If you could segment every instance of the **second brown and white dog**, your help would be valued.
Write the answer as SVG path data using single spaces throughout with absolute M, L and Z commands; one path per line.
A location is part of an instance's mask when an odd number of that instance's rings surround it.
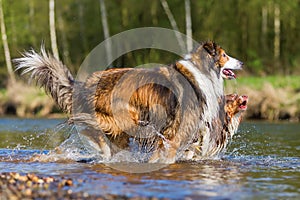
M 36 80 L 37 84 L 45 89 L 52 97 L 61 109 L 67 113 L 71 114 L 70 121 L 79 124 L 85 124 L 88 128 L 82 133 L 99 146 L 105 157 L 109 158 L 120 149 L 128 149 L 130 141 L 133 138 L 141 144 L 145 144 L 146 152 L 150 154 L 149 162 L 155 162 L 172 163 L 181 151 L 185 150 L 191 143 L 194 137 L 200 133 L 209 139 L 204 139 L 208 146 L 212 142 L 218 142 L 219 135 L 225 123 L 224 119 L 225 113 L 224 109 L 223 79 L 234 79 L 235 75 L 232 70 L 241 68 L 243 63 L 227 55 L 221 47 L 213 42 L 205 42 L 198 47 L 184 58 L 171 65 L 148 69 L 134 68 L 121 68 L 95 72 L 84 82 L 77 82 L 66 67 L 52 56 L 47 54 L 43 48 L 40 54 L 32 50 L 24 53 L 22 58 L 14 59 L 17 65 L 16 70 L 23 69 L 23 74 L 31 72 L 31 79 Z
M 208 157 L 212 157 L 225 150 L 229 142 L 237 131 L 240 123 L 241 123 L 244 113 L 247 109 L 248 100 L 248 96 L 244 95 L 230 94 L 225 96 L 226 101 L 224 109 L 226 113 L 225 119 L 225 123 L 222 130 L 219 134 L 218 140 L 209 143 L 207 147 L 205 147 L 205 136 L 201 135 L 199 138 L 195 138 L 195 142 L 188 148 L 180 159 L 183 160 L 200 160 Z

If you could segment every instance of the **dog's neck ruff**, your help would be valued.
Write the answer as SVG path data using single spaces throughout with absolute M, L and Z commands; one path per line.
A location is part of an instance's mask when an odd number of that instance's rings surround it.
M 219 96 L 220 98 L 223 94 L 223 79 L 218 77 L 214 72 L 210 73 L 210 77 L 207 77 L 207 75 L 203 73 L 194 65 L 192 61 L 188 60 L 180 60 L 179 63 L 183 65 L 194 77 L 197 83 L 199 88 L 203 93 L 204 96 L 206 100 L 206 108 L 204 109 L 203 118 L 206 122 L 211 122 L 213 118 L 219 117 L 218 115 L 220 107 L 218 102 Z M 189 58 L 187 54 L 185 58 Z

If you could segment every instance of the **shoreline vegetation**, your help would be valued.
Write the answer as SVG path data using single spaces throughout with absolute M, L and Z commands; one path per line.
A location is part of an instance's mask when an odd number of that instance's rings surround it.
M 241 95 L 245 95 L 249 96 L 248 108 L 246 112 L 245 119 L 256 120 L 261 120 L 276 121 L 283 120 L 287 121 L 300 122 L 300 76 L 276 76 L 254 77 L 250 77 L 239 77 L 236 82 L 234 81 L 229 81 L 225 82 L 225 94 L 233 93 L 237 93 Z
M 251 120 L 263 120 L 276 121 L 280 120 L 300 122 L 300 76 L 267 76 L 265 77 L 240 77 L 236 80 L 225 82 L 225 94 L 236 93 L 249 96 L 248 110 L 246 112 L 244 119 Z M 34 117 L 57 118 L 66 117 L 55 104 L 51 98 L 46 95 L 44 91 L 33 84 L 29 84 L 19 81 L 9 85 L 4 89 L 0 89 L 0 117 L 4 117 L 8 116 L 13 117 L 34 118 Z

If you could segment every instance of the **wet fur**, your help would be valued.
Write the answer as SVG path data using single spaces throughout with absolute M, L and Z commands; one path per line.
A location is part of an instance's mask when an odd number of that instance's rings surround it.
M 194 143 L 187 149 L 181 159 L 184 160 L 191 160 L 189 159 L 197 160 L 205 158 L 214 156 L 219 153 L 225 150 L 229 142 L 237 131 L 240 123 L 241 123 L 245 109 L 241 109 L 240 106 L 243 105 L 246 107 L 248 102 L 248 97 L 244 95 L 240 96 L 236 94 L 230 94 L 225 96 L 225 104 L 224 109 L 226 113 L 224 121 L 225 121 L 221 131 L 216 135 L 220 135 L 217 139 L 212 141 L 206 150 L 204 146 L 203 137 L 196 138 Z M 219 120 L 218 119 L 214 121 L 214 126 L 218 125 Z
M 186 149 L 192 142 L 193 138 L 200 135 L 207 145 L 214 143 L 220 146 L 225 141 L 219 134 L 223 127 L 225 122 L 223 87 L 223 79 L 220 74 L 221 68 L 227 61 L 228 57 L 224 56 L 224 50 L 214 42 L 207 42 L 202 44 L 184 59 L 168 66 L 150 69 L 137 69 L 133 68 L 113 69 L 93 73 L 84 83 L 75 81 L 68 70 L 62 63 L 46 53 L 43 47 L 40 55 L 32 50 L 24 53 L 23 57 L 15 60 L 17 70 L 24 69 L 23 74 L 31 73 L 30 79 L 36 80 L 37 84 L 45 89 L 53 98 L 63 111 L 70 114 L 70 122 L 89 126 L 88 130 L 81 132 L 97 143 L 108 159 L 116 151 L 129 147 L 129 138 L 137 139 L 139 144 L 155 147 L 151 153 L 150 162 L 158 162 L 173 163 L 180 150 Z

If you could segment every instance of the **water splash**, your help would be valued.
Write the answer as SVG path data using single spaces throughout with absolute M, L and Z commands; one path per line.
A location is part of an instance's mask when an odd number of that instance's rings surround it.
M 130 163 L 130 160 L 126 162 L 106 164 L 85 164 L 61 159 L 56 162 L 35 162 L 23 161 L 22 157 L 27 159 L 35 154 L 50 155 L 57 156 L 48 151 L 30 150 L 21 145 L 14 150 L 10 149 L 0 149 L 0 171 L 5 172 L 34 173 L 47 175 L 62 176 L 82 181 L 74 181 L 75 187 L 71 188 L 73 192 L 80 191 L 100 195 L 108 193 L 125 195 L 129 198 L 139 196 L 143 198 L 155 196 L 158 198 L 193 199 L 209 198 L 214 199 L 229 199 L 234 196 L 238 199 L 297 199 L 299 195 L 300 162 L 299 153 L 299 135 L 300 125 L 282 124 L 280 126 L 272 124 L 265 124 L 257 122 L 244 122 L 235 136 L 225 156 L 219 160 L 206 160 L 195 162 L 182 162 L 166 166 L 163 170 L 160 165 L 156 167 L 161 170 L 153 171 L 156 166 L 144 163 Z M 83 142 L 77 138 L 78 131 L 72 129 L 61 134 L 71 135 L 58 146 L 71 147 L 77 143 L 80 148 Z M 151 173 L 136 174 L 136 172 L 144 172 L 147 167 Z M 78 156 L 74 154 L 69 156 L 74 159 L 83 154 L 79 151 Z M 13 160 L 7 160 L 10 154 L 14 154 Z M 125 169 L 131 169 L 131 173 L 124 173 Z M 98 158 L 86 161 L 93 163 Z M 120 171 L 114 170 L 119 167 Z M 267 147 L 265 141 L 270 145 Z
M 225 89 L 224 94 L 232 94 L 234 93 L 239 94 L 239 92 L 238 83 L 236 79 L 232 79 L 234 80 L 226 81 L 224 83 Z

